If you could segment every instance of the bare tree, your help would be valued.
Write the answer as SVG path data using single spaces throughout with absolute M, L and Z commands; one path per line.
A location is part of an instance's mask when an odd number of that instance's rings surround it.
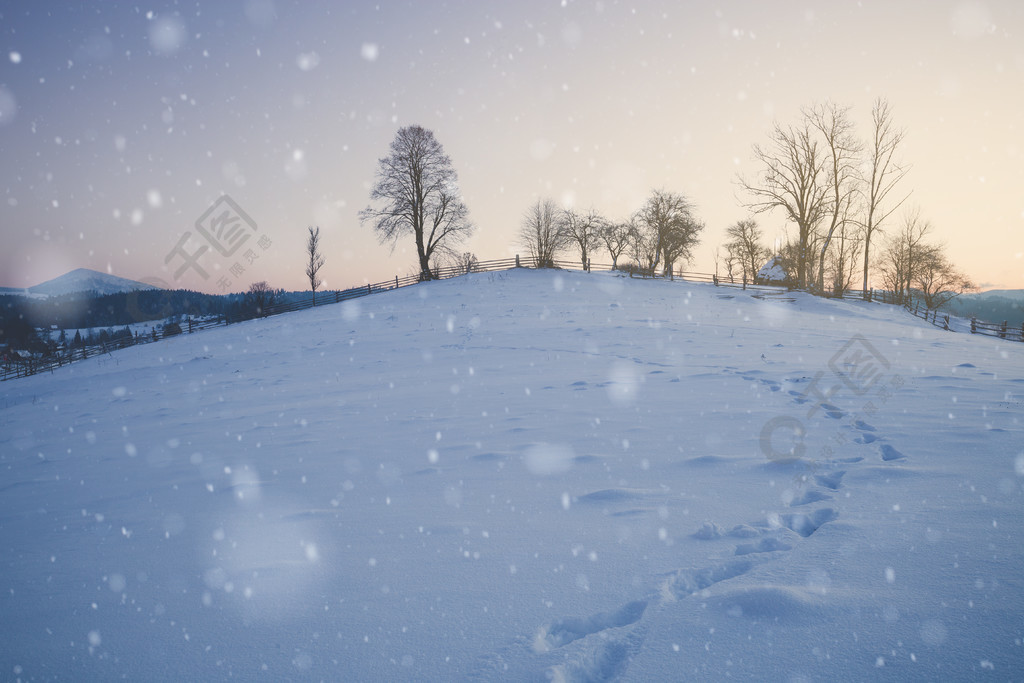
M 431 130 L 415 125 L 399 129 L 391 144 L 389 156 L 379 160 L 376 181 L 371 191 L 371 201 L 378 202 L 376 207 L 372 205 L 360 212 L 360 221 L 372 223 L 380 242 L 392 242 L 392 249 L 402 235 L 411 233 L 415 240 L 421 280 L 433 279 L 430 264 L 433 256 L 453 255 L 457 244 L 470 236 L 474 229 L 458 190 L 457 175 L 447 154 Z
M 731 259 L 732 263 L 726 261 L 730 271 L 730 278 L 733 263 L 738 262 L 741 266 L 743 278 L 752 283 L 756 275 L 770 255 L 768 248 L 762 245 L 763 232 L 754 219 L 744 219 L 738 221 L 726 229 L 726 235 L 729 239 L 725 246 L 727 255 L 727 259 Z
M 734 273 L 737 262 L 737 257 L 728 247 L 723 258 L 720 247 L 716 246 L 713 251 L 713 258 L 715 270 L 714 276 L 716 280 L 716 284 L 719 277 L 719 266 L 724 265 L 726 272 L 725 277 L 730 283 L 734 282 Z
M 756 214 L 781 209 L 798 228 L 796 263 L 798 287 L 807 287 L 808 262 L 813 233 L 824 215 L 827 207 L 828 187 L 824 179 L 826 159 L 816 139 L 810 122 L 805 119 L 800 128 L 790 127 L 784 128 L 777 122 L 770 136 L 770 145 L 767 149 L 755 144 L 752 152 L 762 168 L 755 180 L 738 179 L 739 185 L 752 199 L 745 205 Z
M 849 117 L 849 107 L 840 107 L 833 103 L 829 102 L 804 112 L 805 116 L 824 138 L 825 169 L 828 191 L 825 214 L 829 222 L 827 231 L 823 237 L 819 255 L 817 288 L 819 292 L 824 293 L 825 257 L 833 236 L 838 228 L 845 228 L 853 202 L 859 188 L 859 177 L 858 166 L 861 146 L 854 133 L 853 124 Z
M 855 273 L 855 265 L 863 242 L 860 229 L 850 218 L 847 210 L 847 217 L 841 220 L 832 241 L 833 248 L 829 253 L 827 268 L 834 296 L 841 296 L 853 286 L 853 280 Z
M 308 279 L 313 295 L 313 305 L 316 306 L 316 291 L 322 283 L 319 273 L 325 262 L 324 258 L 320 251 L 320 231 L 319 227 L 308 227 L 309 232 L 306 245 L 306 252 L 308 258 L 305 273 Z
M 691 202 L 684 195 L 655 189 L 644 205 L 636 214 L 636 221 L 640 234 L 636 240 L 638 259 L 643 267 L 655 272 L 660 264 L 665 275 L 671 274 L 676 260 L 691 261 L 693 248 L 699 243 L 699 236 L 705 225 L 695 218 Z
M 657 233 L 653 231 L 640 219 L 639 211 L 629 220 L 632 228 L 628 233 L 628 252 L 636 266 L 630 266 L 648 275 L 654 275 L 660 260 L 661 251 L 657 239 Z
M 265 316 L 269 307 L 276 303 L 278 292 L 271 288 L 266 281 L 259 281 L 251 284 L 246 294 L 245 299 L 246 307 L 253 312 L 255 316 L 260 317 Z
M 869 150 L 869 159 L 870 175 L 865 192 L 866 214 L 863 224 L 863 289 L 865 299 L 870 297 L 868 285 L 871 242 L 875 233 L 880 231 L 885 220 L 905 202 L 909 194 L 894 202 L 889 202 L 890 195 L 909 170 L 907 166 L 901 165 L 895 157 L 897 151 L 901 146 L 905 134 L 903 130 L 895 128 L 892 122 L 891 110 L 887 101 L 879 97 L 875 103 L 872 111 L 873 137 Z
M 575 242 L 580 251 L 582 264 L 584 269 L 589 269 L 590 257 L 591 253 L 597 246 L 601 230 L 605 223 L 604 218 L 592 208 L 585 213 L 569 208 L 562 210 L 560 217 L 561 227 L 567 241 Z
M 913 283 L 919 292 L 928 309 L 938 309 L 963 292 L 976 289 L 974 283 L 965 275 L 956 269 L 945 254 L 942 245 L 926 245 L 918 254 Z
M 931 230 L 931 224 L 920 217 L 920 210 L 915 208 L 905 214 L 900 232 L 888 238 L 884 249 L 878 259 L 880 269 L 886 289 L 891 290 L 899 301 L 910 302 L 917 267 L 928 248 L 924 240 Z
M 738 260 L 738 259 L 734 254 L 727 252 L 723 262 L 726 270 L 726 275 L 730 283 L 735 283 L 735 272 Z
M 630 222 L 607 222 L 602 227 L 598 234 L 606 250 L 612 258 L 612 267 L 614 271 L 618 269 L 617 261 L 621 254 L 625 252 L 630 243 L 630 236 L 633 226 Z
M 566 246 L 566 238 L 559 219 L 559 210 L 553 201 L 549 199 L 539 199 L 536 203 L 529 208 L 524 216 L 519 235 L 522 243 L 529 251 L 534 260 L 536 268 L 554 268 L 555 254 Z
M 479 261 L 475 254 L 471 252 L 463 252 L 462 254 L 455 257 L 452 261 L 454 267 L 468 274 L 477 269 L 479 265 Z

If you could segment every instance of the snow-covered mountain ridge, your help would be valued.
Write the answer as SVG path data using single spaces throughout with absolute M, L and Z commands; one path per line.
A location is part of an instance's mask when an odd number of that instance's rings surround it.
M 92 292 L 98 296 L 140 290 L 159 289 L 152 285 L 85 268 L 79 268 L 58 277 L 28 288 L 29 289 L 2 288 L 4 294 L 19 294 L 33 296 L 60 296 L 66 294 Z
M 3 623 L 0 668 L 24 679 L 75 679 L 584 680 L 722 679 L 813 680 L 1018 678 L 1024 669 L 1024 517 L 1024 345 L 992 338 L 944 332 L 892 306 L 793 295 L 793 301 L 762 300 L 740 290 L 584 273 L 516 271 L 465 276 L 139 346 L 2 386 L 0 398 L 0 547 L 4 555 Z

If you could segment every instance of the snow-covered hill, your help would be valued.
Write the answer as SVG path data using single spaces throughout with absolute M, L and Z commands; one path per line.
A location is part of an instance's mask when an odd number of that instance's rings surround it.
M 0 672 L 25 680 L 710 680 L 911 680 L 1020 679 L 1024 668 L 1024 344 L 941 331 L 893 306 L 805 297 L 777 301 L 714 286 L 624 279 L 605 274 L 518 271 L 467 276 L 141 346 L 0 386 L 0 577 Z
M 152 285 L 84 268 L 80 268 L 35 286 L 28 288 L 27 292 L 36 295 L 57 296 L 81 292 L 93 292 L 99 296 L 123 292 L 158 289 Z

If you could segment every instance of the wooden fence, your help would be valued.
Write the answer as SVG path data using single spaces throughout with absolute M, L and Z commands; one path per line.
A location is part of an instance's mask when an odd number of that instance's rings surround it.
M 1019 328 L 1008 326 L 1008 321 L 1004 321 L 1000 324 L 981 321 L 972 318 L 970 322 L 972 334 L 979 334 L 1024 342 L 1024 321 Z
M 872 299 L 877 302 L 903 306 L 910 313 L 929 322 L 939 328 L 949 331 L 957 331 L 958 324 L 961 331 L 968 331 L 972 334 L 978 334 L 996 337 L 1013 341 L 1024 342 L 1024 323 L 1019 327 L 1010 327 L 1007 320 L 1000 323 L 995 323 L 980 321 L 972 317 L 969 322 L 969 329 L 966 323 L 957 318 L 953 318 L 947 313 L 942 313 L 937 309 L 929 309 L 920 299 L 912 298 L 908 300 L 906 296 L 886 291 L 872 290 Z

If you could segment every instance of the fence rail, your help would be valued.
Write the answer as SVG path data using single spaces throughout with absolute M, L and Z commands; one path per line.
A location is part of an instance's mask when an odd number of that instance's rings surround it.
M 1012 327 L 1008 326 L 1008 320 L 1001 323 L 991 323 L 978 320 L 972 317 L 970 322 L 971 326 L 970 330 L 972 334 L 979 334 L 1017 341 L 1024 342 L 1024 321 L 1018 329 L 1018 327 Z

